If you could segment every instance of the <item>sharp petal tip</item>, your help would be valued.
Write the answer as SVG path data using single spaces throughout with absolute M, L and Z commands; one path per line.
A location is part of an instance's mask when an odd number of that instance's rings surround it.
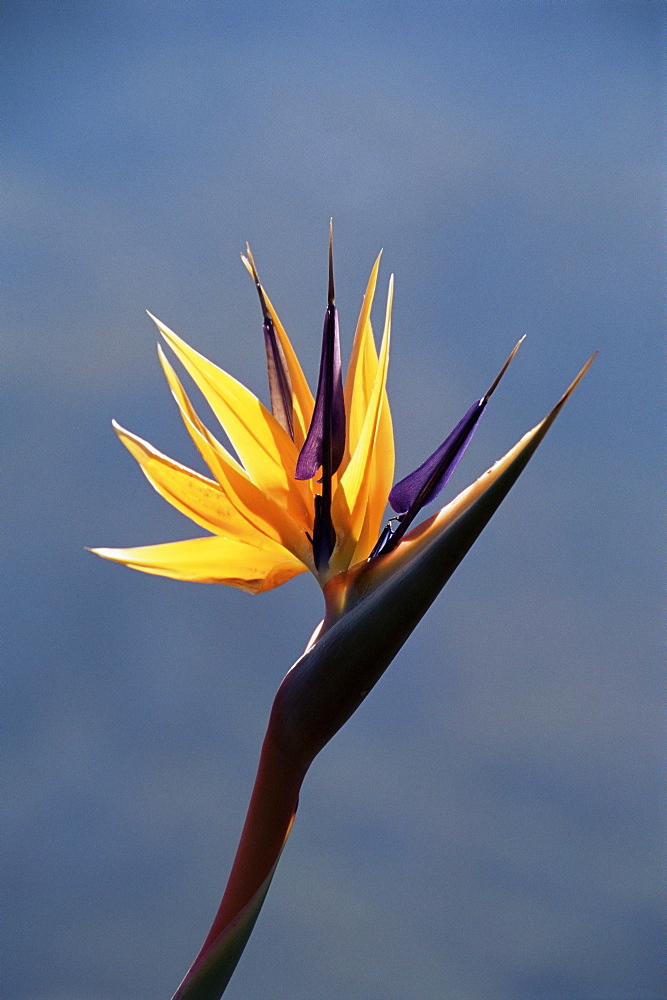
M 525 339 L 526 335 L 524 334 L 515 345 L 489 389 L 482 400 L 486 403 L 490 398 L 500 382 L 519 349 Z
M 328 302 L 329 306 L 333 306 L 335 299 L 333 263 L 333 218 L 330 219 L 329 234 L 329 265 L 328 288 Z
M 246 243 L 246 255 L 241 254 L 241 258 L 249 271 L 254 281 L 259 298 L 264 320 L 270 319 L 270 315 L 253 256 L 248 243 Z
M 246 258 L 248 262 L 255 278 L 255 280 L 258 280 L 257 275 L 254 259 L 249 243 L 246 242 L 246 251 L 245 255 L 241 254 L 242 259 Z
M 163 372 L 169 384 L 170 378 L 170 374 L 173 373 L 173 368 L 161 344 L 158 341 L 157 347 L 158 359 Z
M 153 314 L 147 309 L 146 312 L 149 317 L 155 324 L 163 337 L 168 340 L 168 335 L 171 331 Z
M 583 378 L 597 357 L 600 352 L 597 349 L 584 365 L 568 387 L 563 394 L 561 398 L 556 405 L 557 408 L 563 405 Z

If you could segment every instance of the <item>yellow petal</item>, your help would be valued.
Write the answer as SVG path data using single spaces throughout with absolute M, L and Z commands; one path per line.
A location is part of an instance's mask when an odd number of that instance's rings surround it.
M 302 370 L 301 365 L 274 307 L 263 286 L 261 286 L 264 299 L 284 354 L 291 382 L 294 408 L 294 427 L 295 445 L 299 451 L 306 438 L 314 408 L 314 401 L 310 388 Z M 249 260 L 242 254 L 241 259 L 254 281 L 254 276 Z
M 385 369 L 380 414 L 374 445 L 369 458 L 366 477 L 367 483 L 367 503 L 356 547 L 351 557 L 350 565 L 367 558 L 376 542 L 383 524 L 388 495 L 393 482 L 395 457 L 392 421 L 386 387 L 386 373 Z M 358 394 L 360 398 L 357 421 L 365 417 L 371 404 L 372 391 L 378 369 L 378 361 L 369 318 L 367 322 L 369 335 L 364 340 L 364 362 L 359 373 L 359 381 L 363 388 Z M 363 314 L 369 295 L 367 291 L 362 309 Z M 379 255 L 374 270 L 376 274 L 380 259 Z M 371 291 L 369 307 L 373 303 Z
M 361 535 L 368 504 L 370 479 L 369 471 L 372 467 L 373 453 L 376 443 L 384 401 L 388 364 L 393 294 L 393 275 L 389 284 L 384 330 L 377 373 L 358 443 L 333 497 L 332 514 L 339 541 L 339 545 L 332 561 L 334 570 L 340 570 L 350 565 Z M 393 446 L 389 455 L 377 455 L 377 463 L 387 462 L 393 466 Z M 377 485 L 374 490 L 373 504 L 377 506 Z
M 248 481 L 249 477 L 243 468 L 224 446 L 220 443 L 199 418 L 176 373 L 158 342 L 158 356 L 166 378 L 186 428 L 207 465 L 214 476 L 220 481 L 219 473 L 221 468 L 225 470 L 232 469 L 240 476 Z
M 345 387 L 346 411 L 348 415 L 348 457 L 355 452 L 370 405 L 373 389 L 378 370 L 378 358 L 373 336 L 370 316 L 381 257 L 381 253 L 375 262 L 369 279 L 357 325 Z M 367 487 L 367 504 L 356 547 L 350 558 L 351 564 L 367 557 L 376 541 L 383 523 L 388 494 L 392 486 L 394 470 L 394 449 L 393 430 L 389 405 L 385 387 L 382 392 L 382 401 L 375 443 L 370 456 L 366 473 Z
M 286 508 L 294 519 L 305 527 L 311 522 L 308 510 L 310 487 L 294 479 L 298 451 L 293 441 L 272 415 L 254 395 L 240 383 L 194 350 L 155 317 L 151 316 L 172 349 L 200 389 L 226 432 L 243 465 L 253 482 L 277 502 Z
M 347 425 L 346 458 L 343 465 L 346 465 L 358 442 L 368 408 L 375 378 L 377 373 L 378 359 L 374 341 L 370 317 L 376 286 L 381 256 L 380 252 L 374 264 L 369 278 L 357 324 L 345 382 L 344 394 Z
M 350 561 L 350 565 L 367 558 L 372 550 L 378 538 L 385 519 L 385 512 L 394 476 L 394 450 L 393 427 L 386 391 L 383 389 L 383 399 L 374 447 L 370 457 L 367 476 L 367 504 L 356 547 Z
M 236 509 L 217 482 L 211 480 L 165 456 L 146 441 L 126 430 L 114 421 L 113 426 L 119 438 L 137 461 L 149 481 L 156 491 L 177 509 L 203 528 L 214 533 L 227 535 L 261 545 L 266 537 Z
M 158 345 L 158 352 L 165 375 L 186 427 L 197 447 L 225 494 L 241 516 L 251 523 L 264 535 L 281 544 L 301 560 L 313 573 L 312 548 L 304 533 L 310 527 L 297 524 L 286 510 L 259 489 L 248 477 L 245 471 L 204 425 L 198 416 L 173 368 Z
M 186 581 L 208 583 L 223 583 L 251 593 L 258 593 L 278 586 L 306 569 L 302 563 L 281 547 L 267 543 L 263 549 L 242 541 L 219 536 L 211 536 L 183 541 L 124 549 L 99 548 L 90 550 L 99 556 L 147 573 Z

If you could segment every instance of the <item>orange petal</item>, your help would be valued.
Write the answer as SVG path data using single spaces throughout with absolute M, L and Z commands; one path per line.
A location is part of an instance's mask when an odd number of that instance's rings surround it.
M 332 561 L 333 571 L 347 568 L 353 562 L 369 554 L 375 539 L 364 539 L 362 546 L 363 555 L 359 557 L 354 554 L 362 534 L 368 505 L 370 484 L 374 480 L 373 504 L 375 518 L 378 501 L 377 478 L 370 473 L 376 463 L 381 482 L 388 478 L 387 473 L 393 476 L 393 447 L 385 454 L 375 453 L 385 395 L 391 326 L 391 312 L 393 297 L 393 275 L 389 284 L 384 331 L 377 373 L 358 443 L 333 497 L 332 511 L 333 519 L 340 541 Z M 384 432 L 390 430 L 385 423 Z
M 203 457 L 228 498 L 240 515 L 253 524 L 263 534 L 281 544 L 301 560 L 313 573 L 312 550 L 305 534 L 313 520 L 296 523 L 287 511 L 253 483 L 242 468 L 208 430 L 199 418 L 175 372 L 159 346 L 158 351 L 165 375 L 186 427 Z
M 372 268 L 364 296 L 355 332 L 351 354 L 346 376 L 344 392 L 348 434 L 345 465 L 348 463 L 359 439 L 370 400 L 378 366 L 378 357 L 374 341 L 370 317 L 376 286 L 381 254 L 379 254 Z
M 91 549 L 96 555 L 147 573 L 193 582 L 226 584 L 251 593 L 259 593 L 276 587 L 305 570 L 304 564 L 281 547 L 267 542 L 261 548 L 243 541 L 220 536 L 212 536 L 162 544 L 123 549 L 101 548 Z
M 137 461 L 149 481 L 156 491 L 177 509 L 204 529 L 214 533 L 227 535 L 261 545 L 265 536 L 236 509 L 219 484 L 176 462 L 160 452 L 146 441 L 126 430 L 114 421 L 113 426 L 119 438 Z
M 296 521 L 305 525 L 309 524 L 308 503 L 310 499 L 310 488 L 293 479 L 298 453 L 295 444 L 273 416 L 254 395 L 240 383 L 190 347 L 179 337 L 157 319 L 151 316 L 172 349 L 200 389 L 226 432 L 243 465 L 253 482 L 277 502 L 285 507 Z

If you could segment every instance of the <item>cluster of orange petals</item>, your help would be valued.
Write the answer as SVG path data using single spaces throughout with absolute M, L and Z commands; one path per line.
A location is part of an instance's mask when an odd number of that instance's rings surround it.
M 239 458 L 234 457 L 199 418 L 179 378 L 162 349 L 158 348 L 161 364 L 184 423 L 212 476 L 206 477 L 164 455 L 147 442 L 114 423 L 115 430 L 157 492 L 209 534 L 193 539 L 124 549 L 96 548 L 97 555 L 149 573 L 190 581 L 223 583 L 254 593 L 268 590 L 309 569 L 322 583 L 368 557 L 378 537 L 394 472 L 393 430 L 386 391 L 393 283 L 390 279 L 383 336 L 378 355 L 370 319 L 380 260 L 379 255 L 370 274 L 356 330 L 344 388 L 347 429 L 344 459 L 333 478 L 331 514 L 337 541 L 326 571 L 316 573 L 311 545 L 317 477 L 302 482 L 294 478 L 298 456 L 308 431 L 315 402 L 292 345 L 265 291 L 264 296 L 284 356 L 292 386 L 294 439 L 251 391 L 196 351 L 153 316 L 164 339 L 202 393 Z

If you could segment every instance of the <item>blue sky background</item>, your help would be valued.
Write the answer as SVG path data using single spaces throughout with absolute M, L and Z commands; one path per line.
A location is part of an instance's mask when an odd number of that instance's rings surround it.
M 235 850 L 273 693 L 322 614 L 318 587 L 306 575 L 263 597 L 147 577 L 93 558 L 83 545 L 131 545 L 188 537 L 197 531 L 153 493 L 109 428 L 112 416 L 184 463 L 196 462 L 159 370 L 149 309 L 266 399 L 259 309 L 238 254 L 249 239 L 263 279 L 314 382 L 326 291 L 326 225 L 335 219 L 337 293 L 346 353 L 370 265 L 383 246 L 382 285 L 396 272 L 390 391 L 400 477 L 421 461 L 486 387 L 519 335 L 528 335 L 451 485 L 460 490 L 542 417 L 594 349 L 601 355 L 512 493 L 376 690 L 315 763 L 306 781 L 297 821 L 254 935 L 227 993 L 231 1000 L 657 1000 L 664 980 L 659 863 L 664 832 L 660 763 L 663 756 L 658 599 L 663 587 L 658 436 L 663 305 L 663 5 L 658 2 L 321 2 L 4 2 L 1 15 L 6 99 L 2 159 L 7 254 L 4 279 L 5 610 L 4 1000 L 166 1000 L 177 985 L 209 928 Z

